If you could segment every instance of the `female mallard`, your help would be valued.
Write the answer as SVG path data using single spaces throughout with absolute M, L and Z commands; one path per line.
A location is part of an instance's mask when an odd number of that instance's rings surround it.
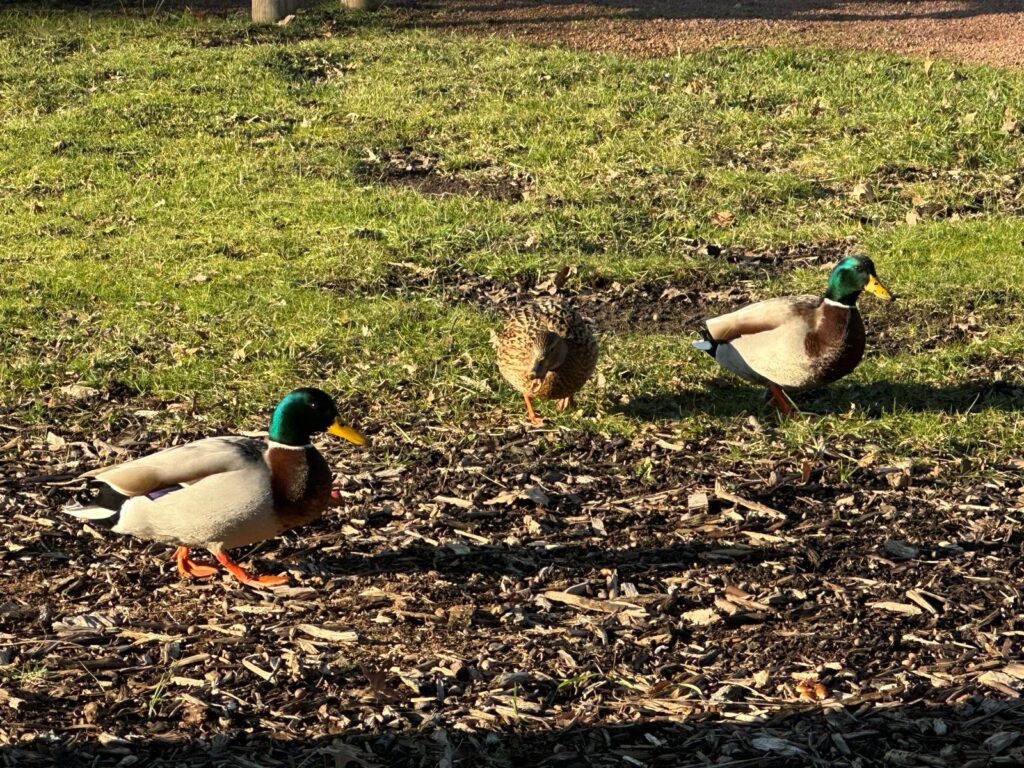
M 287 582 L 288 576 L 251 576 L 229 557 L 225 550 L 256 543 L 318 518 L 331 502 L 332 474 L 323 456 L 310 444 L 311 434 L 326 431 L 362 446 L 366 440 L 357 430 L 340 424 L 336 405 L 327 394 L 316 388 L 301 388 L 288 393 L 276 407 L 269 429 L 269 441 L 239 436 L 213 437 L 178 446 L 116 466 L 86 473 L 99 488 L 88 506 L 75 505 L 64 510 L 79 518 L 100 522 L 115 532 L 178 545 L 175 556 L 180 575 L 200 578 L 216 574 L 216 568 L 197 564 L 189 558 L 189 547 L 205 547 L 232 574 L 245 585 L 279 585 Z
M 541 425 L 532 405 L 532 398 L 556 400 L 560 411 L 573 405 L 573 397 L 594 372 L 598 355 L 598 348 L 590 326 L 575 309 L 563 301 L 545 300 L 518 308 L 504 326 L 496 341 L 497 364 L 503 377 L 524 396 L 530 422 Z
M 856 306 L 859 295 L 865 290 L 887 300 L 893 297 L 878 279 L 871 259 L 862 255 L 851 255 L 842 260 L 831 272 L 824 296 L 805 295 L 770 299 L 706 321 L 708 339 L 692 344 L 713 356 L 719 364 L 748 381 L 768 385 L 773 399 L 787 416 L 793 409 L 782 389 L 802 389 L 830 383 L 852 372 L 862 358 L 865 345 L 864 326 Z

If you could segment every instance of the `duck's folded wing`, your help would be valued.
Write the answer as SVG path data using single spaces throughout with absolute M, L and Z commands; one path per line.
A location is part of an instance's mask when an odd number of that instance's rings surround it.
M 151 539 L 193 546 L 219 545 L 228 548 L 245 545 L 275 536 L 281 531 L 280 521 L 275 517 L 269 469 L 261 462 L 203 478 L 174 492 L 152 499 L 147 496 L 138 496 L 126 501 L 113 531 Z
M 808 304 L 808 300 L 815 301 L 817 297 L 808 296 L 775 298 L 749 305 L 733 312 L 707 320 L 706 325 L 713 340 L 720 342 L 730 342 L 742 336 L 747 336 L 774 330 L 793 319 L 794 314 L 798 312 Z
M 175 447 L 112 467 L 93 471 L 85 475 L 107 484 L 120 493 L 129 496 L 145 494 L 177 485 L 187 485 L 214 475 L 258 467 L 266 468 L 263 458 L 264 445 L 261 441 L 239 436 L 226 436 L 205 439 Z

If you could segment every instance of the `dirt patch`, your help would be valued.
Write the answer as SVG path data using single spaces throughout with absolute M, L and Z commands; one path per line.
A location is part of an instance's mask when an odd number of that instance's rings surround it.
M 964 297 L 962 304 L 949 302 L 939 305 L 913 306 L 900 302 L 880 304 L 869 298 L 861 305 L 871 302 L 866 323 L 873 348 L 885 355 L 923 354 L 953 344 L 966 344 L 983 342 L 988 336 L 991 328 L 1016 324 L 1024 321 L 1024 313 L 1021 308 L 1024 297 L 1015 289 L 986 293 L 980 296 Z M 908 334 L 907 328 L 913 328 L 913 334 Z
M 1014 0 L 923 0 L 911 3 L 820 0 L 743 1 L 657 0 L 642 3 L 625 0 L 594 0 L 590 2 L 542 2 L 538 0 L 500 0 L 483 4 L 469 0 L 396 0 L 391 6 L 399 10 L 395 23 L 404 26 L 438 28 L 488 35 L 502 35 L 593 50 L 609 50 L 644 56 L 667 56 L 682 50 L 699 50 L 718 45 L 757 45 L 802 44 L 836 48 L 887 51 L 1017 67 L 1024 65 L 1024 10 Z
M 356 166 L 356 177 L 363 183 L 386 184 L 409 187 L 427 195 L 475 195 L 505 202 L 518 202 L 523 200 L 531 185 L 529 175 L 524 172 L 501 168 L 486 161 L 449 170 L 441 157 L 406 147 L 395 151 L 375 150 Z
M 399 297 L 429 295 L 447 303 L 471 303 L 486 311 L 503 311 L 521 302 L 558 295 L 569 297 L 601 333 L 630 331 L 649 332 L 679 330 L 693 323 L 701 313 L 701 293 L 691 288 L 677 289 L 668 281 L 655 281 L 626 285 L 602 277 L 585 286 L 556 288 L 549 277 L 540 281 L 534 274 L 524 274 L 513 280 L 504 280 L 472 272 L 456 265 L 429 268 L 405 262 L 393 264 L 382 281 L 371 286 L 355 286 L 348 280 L 333 280 L 322 284 L 325 289 L 345 293 L 362 292 Z M 745 296 L 740 289 L 734 289 L 736 296 Z
M 581 283 L 574 278 L 575 270 L 570 270 L 567 282 L 559 288 L 551 277 L 525 273 L 513 279 L 503 279 L 476 273 L 455 264 L 428 267 L 410 262 L 391 263 L 384 276 L 368 285 L 354 283 L 346 278 L 328 280 L 320 287 L 337 293 L 400 297 L 428 294 L 448 303 L 472 303 L 486 311 L 506 308 L 523 301 L 557 294 L 570 297 L 600 333 L 669 333 L 696 329 L 703 317 L 748 303 L 757 295 L 766 273 L 778 273 L 792 269 L 833 264 L 849 251 L 850 241 L 839 240 L 787 245 L 774 249 L 749 250 L 741 246 L 724 246 L 693 240 L 682 245 L 698 255 L 720 259 L 730 266 L 723 272 L 699 272 L 680 280 L 662 279 L 625 284 L 599 275 Z
M 857 188 L 867 199 L 901 203 L 916 220 L 978 217 L 995 213 L 1016 216 L 1024 216 L 1024 171 L 997 175 L 967 168 L 941 169 L 927 169 L 909 166 L 882 166 Z

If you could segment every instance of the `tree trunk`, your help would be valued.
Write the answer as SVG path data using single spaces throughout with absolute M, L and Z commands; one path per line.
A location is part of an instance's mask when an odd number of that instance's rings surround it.
M 252 21 L 258 23 L 279 21 L 294 10 L 297 4 L 296 0 L 252 0 Z

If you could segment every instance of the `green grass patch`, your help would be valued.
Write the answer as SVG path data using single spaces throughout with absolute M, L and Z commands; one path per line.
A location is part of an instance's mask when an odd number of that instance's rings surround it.
M 643 60 L 387 27 L 388 17 L 312 9 L 285 28 L 253 28 L 240 17 L 137 16 L 127 12 L 54 12 L 23 3 L 0 11 L 0 265 L 0 403 L 42 421 L 49 391 L 74 382 L 149 398 L 193 402 L 223 428 L 254 427 L 283 390 L 310 382 L 374 406 L 374 418 L 402 422 L 428 409 L 439 420 L 519 418 L 518 401 L 497 377 L 487 338 L 502 308 L 460 299 L 456 292 L 393 289 L 394 264 L 449 267 L 503 281 L 577 264 L 579 286 L 603 277 L 626 284 L 665 277 L 681 287 L 746 281 L 754 297 L 823 288 L 826 266 L 758 274 L 691 247 L 694 241 L 768 249 L 845 239 L 870 253 L 902 303 L 867 306 L 867 325 L 883 342 L 844 384 L 800 400 L 827 417 L 775 426 L 749 450 L 777 456 L 842 433 L 895 456 L 920 450 L 1007 455 L 1020 451 L 1014 391 L 1024 339 L 1018 310 L 1024 275 L 1024 136 L 1002 130 L 1004 109 L 1024 105 L 1024 73 L 888 56 L 803 50 L 718 49 L 666 59 Z M 582 393 L 580 411 L 557 419 L 568 426 L 631 433 L 653 420 L 682 434 L 741 429 L 749 412 L 770 420 L 757 391 L 733 381 L 689 347 L 689 330 L 648 333 L 624 330 L 606 335 L 600 381 Z M 1001 377 L 1009 388 L 994 393 L 984 386 Z

